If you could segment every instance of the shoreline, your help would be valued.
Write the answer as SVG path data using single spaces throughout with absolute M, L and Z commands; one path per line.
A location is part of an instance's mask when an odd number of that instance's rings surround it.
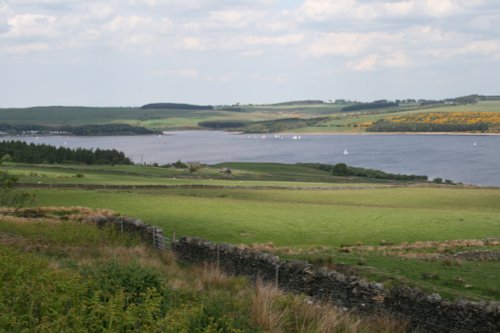
M 349 136 L 353 136 L 357 135 L 362 136 L 408 136 L 412 135 L 417 136 L 500 136 L 500 133 L 473 133 L 451 132 L 269 132 L 251 133 L 232 131 L 197 129 L 178 129 L 174 130 L 169 130 L 154 134 L 118 134 L 108 135 L 104 134 L 98 135 L 78 135 L 62 133 L 54 134 L 46 134 L 32 135 L 24 134 L 16 135 L 0 134 L 0 138 L 8 137 L 13 138 L 17 137 L 22 138 L 51 137 L 63 136 L 64 137 L 112 137 L 125 136 L 129 137 L 140 136 L 170 136 L 174 135 L 178 132 L 217 132 L 226 133 L 232 135 L 261 135 L 270 136 L 274 135 L 289 136 L 339 136 L 344 135 Z
M 306 135 L 311 136 L 318 135 L 316 136 L 325 135 L 367 135 L 388 136 L 411 135 L 416 135 L 429 136 L 436 135 L 443 136 L 447 135 L 452 136 L 500 136 L 500 133 L 472 133 L 450 132 L 273 132 L 253 133 L 237 132 L 221 131 L 229 134 L 242 135 Z

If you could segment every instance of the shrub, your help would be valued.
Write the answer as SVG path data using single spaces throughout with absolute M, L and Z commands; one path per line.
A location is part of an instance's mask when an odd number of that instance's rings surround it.
M 158 273 L 149 268 L 142 267 L 135 263 L 125 266 L 119 264 L 115 262 L 111 262 L 104 265 L 91 269 L 86 269 L 83 273 L 95 281 L 95 287 L 101 294 L 104 298 L 109 297 L 106 295 L 115 294 L 123 290 L 127 305 L 134 304 L 140 304 L 144 302 L 144 296 L 148 290 L 153 290 L 160 295 L 164 296 L 168 296 L 169 292 L 164 285 L 163 280 Z M 166 302 L 168 297 L 165 297 Z
M 185 163 L 180 160 L 176 161 L 176 162 L 172 164 L 172 167 L 180 169 L 186 169 L 188 168 L 188 164 Z

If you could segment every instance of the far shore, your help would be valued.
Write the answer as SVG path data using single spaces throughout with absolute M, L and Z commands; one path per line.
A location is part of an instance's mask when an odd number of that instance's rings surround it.
M 293 135 L 389 135 L 447 135 L 454 136 L 458 135 L 469 136 L 499 136 L 500 133 L 475 133 L 453 132 L 285 132 L 281 133 L 261 133 L 264 134 L 270 134 Z M 246 134 L 245 132 L 241 134 Z
M 23 134 L 11 135 L 4 133 L 0 133 L 0 137 L 44 137 L 55 136 L 88 137 L 136 136 L 142 136 L 146 135 L 155 136 L 165 136 L 174 135 L 175 132 L 194 131 L 206 131 L 223 132 L 236 135 L 271 135 L 301 136 L 306 135 L 310 136 L 329 135 L 369 135 L 386 136 L 409 135 L 415 135 L 430 136 L 434 135 L 463 136 L 500 136 L 500 133 L 476 133 L 454 132 L 272 132 L 250 133 L 235 131 L 212 130 L 208 129 L 195 129 L 191 128 L 187 129 L 179 129 L 161 131 L 161 133 L 149 134 L 111 134 L 89 135 L 76 135 L 68 133 L 36 134 Z
M 268 132 L 256 133 L 236 132 L 224 131 L 231 134 L 244 135 L 298 135 L 296 136 L 302 135 L 343 135 L 383 135 L 387 136 L 396 135 L 426 135 L 430 136 L 433 135 L 466 136 L 500 136 L 500 133 L 475 133 L 453 132 Z M 163 133 L 167 133 L 170 131 L 166 131 Z

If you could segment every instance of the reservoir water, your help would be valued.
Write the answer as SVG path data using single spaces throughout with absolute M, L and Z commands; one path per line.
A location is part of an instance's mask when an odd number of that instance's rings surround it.
M 2 137 L 1 140 L 20 140 L 36 143 L 44 143 L 57 146 L 110 149 L 121 150 L 135 162 L 166 164 L 177 161 L 196 161 L 209 164 L 233 161 L 278 162 L 286 163 L 313 162 L 334 164 L 341 162 L 354 166 L 378 169 L 393 173 L 427 175 L 431 179 L 438 177 L 464 183 L 491 186 L 500 186 L 500 136 L 470 135 L 364 135 L 345 134 L 333 135 L 247 134 L 240 134 L 212 131 L 182 131 L 178 132 L 167 132 L 163 135 L 87 137 L 66 136 L 16 137 Z

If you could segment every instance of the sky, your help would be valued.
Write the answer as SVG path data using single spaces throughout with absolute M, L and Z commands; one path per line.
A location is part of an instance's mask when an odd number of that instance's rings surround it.
M 177 102 L 201 104 L 257 104 L 309 99 L 333 100 L 344 99 L 364 101 L 413 98 L 438 99 L 474 94 L 500 95 L 500 1 L 492 0 L 183 0 L 0 0 L 0 107 L 21 107 L 41 105 L 135 106 L 155 102 Z

